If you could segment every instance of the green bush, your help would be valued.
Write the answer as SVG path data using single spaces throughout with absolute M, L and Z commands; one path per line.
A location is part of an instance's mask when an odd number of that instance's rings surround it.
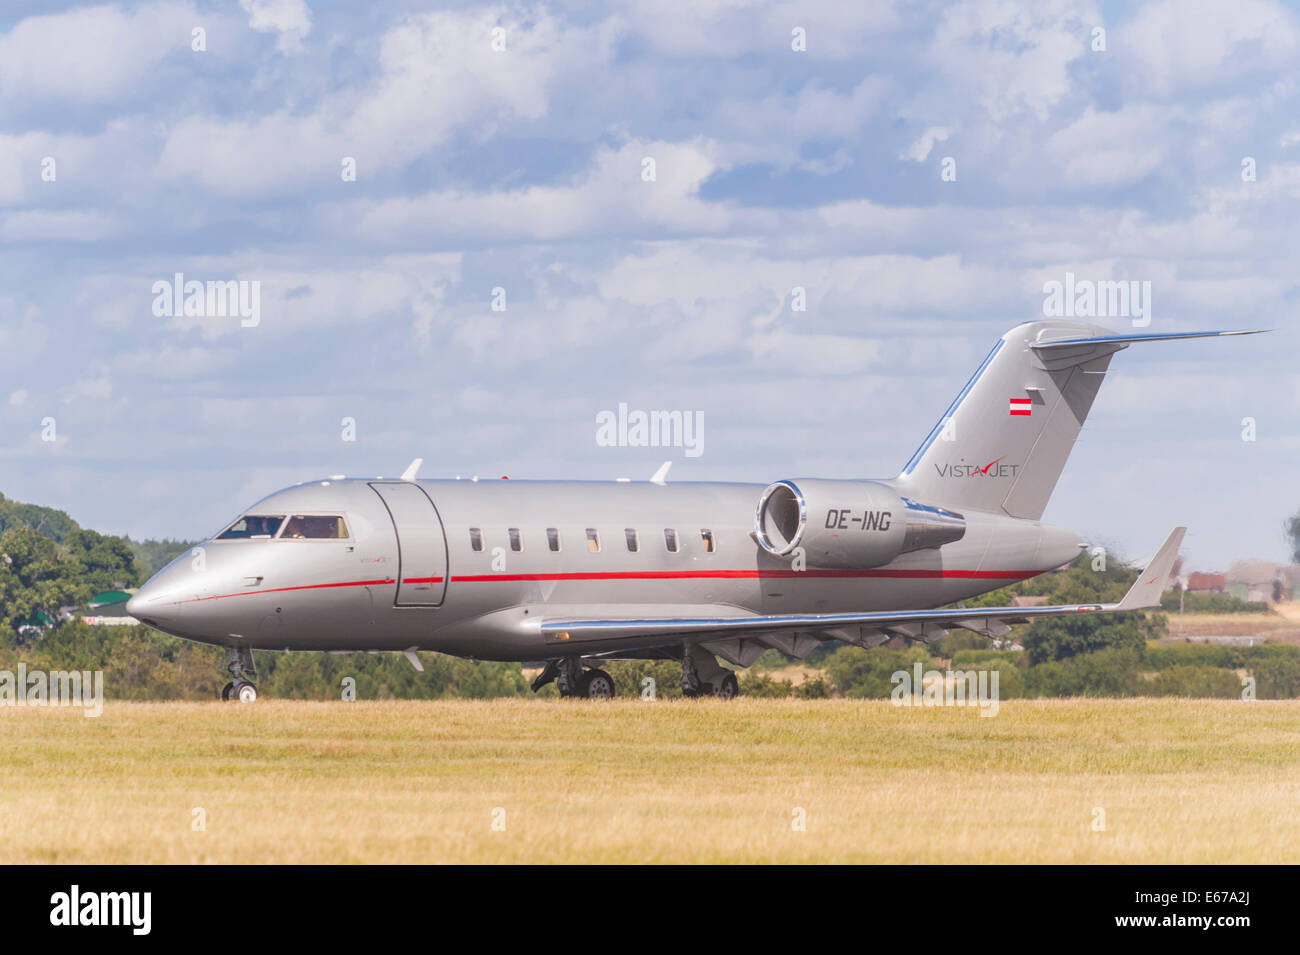
M 952 659 L 957 653 L 972 651 L 985 651 L 989 649 L 989 640 L 975 633 L 960 629 L 955 629 L 929 645 L 930 652 L 937 658 Z
M 1147 690 L 1149 695 L 1203 698 L 1240 698 L 1243 687 L 1241 679 L 1233 670 L 1210 666 L 1183 665 L 1179 664 L 1161 670 L 1150 683 Z
M 1300 652 L 1285 654 L 1258 655 L 1249 665 L 1249 671 L 1256 680 L 1256 698 L 1261 699 L 1292 699 L 1300 697 Z M 1286 649 L 1296 651 L 1296 647 L 1287 647 Z
M 1165 617 L 1158 614 L 1150 616 L 1140 612 L 1099 614 L 1083 613 L 1064 616 L 1037 618 L 1021 641 L 1032 664 L 1056 661 L 1105 649 L 1125 650 L 1140 654 L 1148 640 L 1160 638 L 1166 631 Z
M 1006 700 L 1020 698 L 1027 696 L 1025 677 L 1024 672 L 1015 660 L 1001 660 L 987 661 L 971 664 L 958 664 L 954 660 L 953 669 L 966 672 L 975 671 L 996 671 L 998 675 L 998 700 Z
M 792 683 L 787 680 L 776 680 L 765 673 L 746 672 L 740 675 L 740 692 L 743 696 L 763 698 L 782 698 L 789 697 L 792 692 Z
M 795 696 L 804 699 L 822 699 L 831 697 L 831 689 L 822 676 L 814 679 L 807 679 L 795 688 Z
M 1224 614 L 1231 613 L 1267 613 L 1272 611 L 1267 602 L 1248 602 L 1231 595 L 1205 592 L 1190 592 L 1183 595 L 1182 605 L 1184 612 Z M 1178 612 L 1180 605 L 1180 594 L 1176 591 L 1167 591 L 1160 600 L 1162 609 L 1172 612 Z
M 986 649 L 977 649 L 973 650 L 960 650 L 952 656 L 952 664 L 954 668 L 976 664 L 996 663 L 1001 664 L 1005 663 L 1013 666 L 1020 667 L 1027 663 L 1027 657 L 1021 651 L 1013 651 Z
M 1143 688 L 1139 673 L 1140 659 L 1137 653 L 1130 649 L 1106 649 L 1032 666 L 1023 673 L 1026 695 L 1043 697 L 1102 696 L 1121 697 L 1139 695 Z
M 1161 671 L 1177 666 L 1192 666 L 1234 669 L 1243 665 L 1243 648 L 1205 643 L 1158 643 L 1152 642 L 1147 644 L 1143 656 L 1143 662 L 1147 668 Z
M 890 650 L 883 647 L 875 647 L 868 650 L 850 646 L 843 646 L 826 659 L 825 668 L 834 688 L 845 696 L 856 698 L 888 698 L 894 687 L 890 677 L 899 670 L 911 671 L 914 663 L 920 661 L 926 669 L 934 666 L 933 660 L 925 649 Z
M 622 696 L 640 697 L 645 688 L 644 679 L 653 679 L 656 699 L 681 697 L 681 665 L 675 661 L 660 659 L 656 660 L 632 660 L 608 661 L 598 664 L 614 678 L 617 695 Z M 551 692 L 558 693 L 558 689 L 547 687 Z
M 1300 647 L 1288 644 L 1266 642 L 1247 647 L 1237 648 L 1243 665 L 1248 665 L 1257 661 L 1281 659 L 1293 660 L 1300 659 Z

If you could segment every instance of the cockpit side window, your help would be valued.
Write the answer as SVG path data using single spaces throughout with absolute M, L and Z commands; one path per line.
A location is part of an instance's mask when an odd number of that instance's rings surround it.
M 338 515 L 293 515 L 287 521 L 281 535 L 281 539 L 345 539 L 350 536 L 344 518 Z
M 274 537 L 279 529 L 284 519 L 283 515 L 274 516 L 262 515 L 244 515 L 217 537 L 218 540 L 246 539 L 269 539 Z

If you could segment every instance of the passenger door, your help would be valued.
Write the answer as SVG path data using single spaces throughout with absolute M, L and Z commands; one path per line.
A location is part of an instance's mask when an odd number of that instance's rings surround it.
M 399 561 L 395 606 L 439 606 L 444 600 L 448 573 L 448 554 L 445 533 L 440 517 L 432 501 L 418 484 L 403 482 L 385 483 L 371 482 L 371 486 L 383 501 L 392 519 L 398 541 Z

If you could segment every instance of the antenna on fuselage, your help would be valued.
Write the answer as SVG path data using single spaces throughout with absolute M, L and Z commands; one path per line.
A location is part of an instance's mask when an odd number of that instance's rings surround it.
M 423 458 L 416 457 L 401 474 L 400 479 L 404 481 L 414 481 L 420 468 L 423 463 Z

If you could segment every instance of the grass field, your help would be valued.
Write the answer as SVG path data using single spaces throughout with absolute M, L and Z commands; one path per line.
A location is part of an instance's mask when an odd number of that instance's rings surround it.
M 1169 637 L 1176 639 L 1191 636 L 1223 635 L 1267 637 L 1270 641 L 1295 644 L 1300 642 L 1300 612 L 1294 604 L 1278 605 L 1277 612 L 1264 614 L 1244 613 L 1218 614 L 1186 614 L 1181 617 L 1175 612 L 1167 613 Z
M 416 702 L 109 703 L 98 720 L 69 709 L 0 710 L 0 862 L 59 862 L 820 862 L 1300 862 L 1300 703 L 1166 700 L 1006 701 L 994 719 L 961 708 L 895 708 L 884 702 L 737 699 L 596 703 L 536 700 Z M 205 831 L 193 829 L 194 808 L 204 810 Z M 1105 831 L 1092 831 L 1097 807 L 1104 811 Z

